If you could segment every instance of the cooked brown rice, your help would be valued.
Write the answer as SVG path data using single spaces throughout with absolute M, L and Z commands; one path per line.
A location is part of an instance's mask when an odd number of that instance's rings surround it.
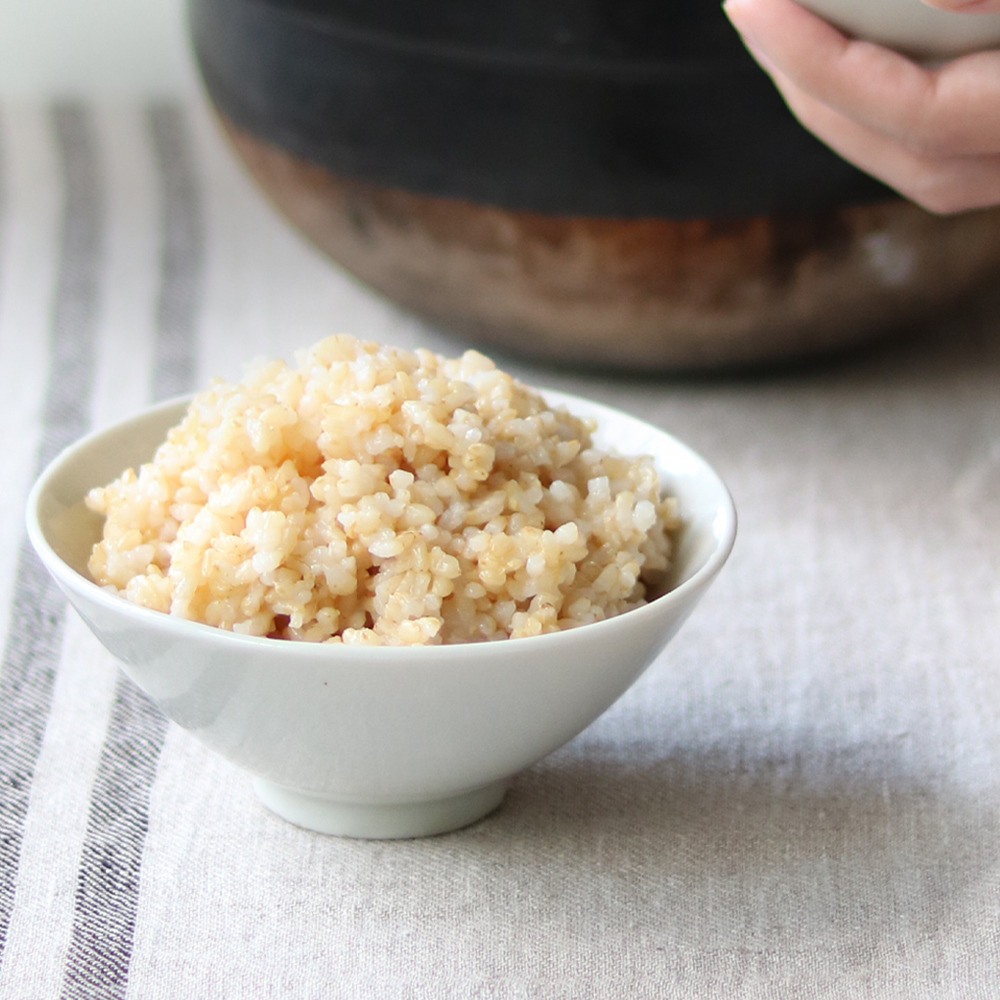
M 278 361 L 255 367 L 241 383 L 215 382 L 195 399 L 150 462 L 89 494 L 88 505 L 105 516 L 103 539 L 93 549 L 89 567 L 95 581 L 144 606 L 242 633 L 293 639 L 375 644 L 448 643 L 534 635 L 606 618 L 643 603 L 645 579 L 665 571 L 677 518 L 674 500 L 661 497 L 658 474 L 650 457 L 625 457 L 592 447 L 592 423 L 548 406 L 539 393 L 519 383 L 474 350 L 450 361 L 426 350 L 406 351 L 335 335 L 297 356 L 297 368 Z

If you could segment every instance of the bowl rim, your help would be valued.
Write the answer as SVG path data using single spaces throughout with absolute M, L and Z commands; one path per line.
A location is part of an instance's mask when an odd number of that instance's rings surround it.
M 290 661 L 312 659 L 324 648 L 337 651 L 330 664 L 362 658 L 419 661 L 466 656 L 471 648 L 488 657 L 507 654 L 510 642 L 502 640 L 416 645 L 370 645 L 282 640 L 240 633 L 141 606 L 103 587 L 68 564 L 51 546 L 40 516 L 41 502 L 55 478 L 81 453 L 93 447 L 101 438 L 119 433 L 130 423 L 147 420 L 188 405 L 196 393 L 186 393 L 157 402 L 112 423 L 95 428 L 61 450 L 44 468 L 32 485 L 26 501 L 25 518 L 28 539 L 45 566 L 67 595 L 77 594 L 116 615 L 125 615 L 157 631 L 168 631 L 180 637 L 280 652 Z M 633 421 L 663 438 L 709 481 L 719 498 L 710 519 L 716 543 L 703 564 L 688 577 L 664 593 L 638 607 L 604 619 L 540 635 L 517 637 L 517 648 L 528 654 L 533 646 L 584 640 L 598 630 L 621 629 L 634 622 L 689 604 L 714 580 L 731 554 L 737 534 L 737 512 L 730 490 L 713 465 L 684 441 L 644 419 L 601 402 L 561 390 L 531 386 L 543 395 L 550 406 L 566 406 L 571 412 L 576 403 L 601 415 Z

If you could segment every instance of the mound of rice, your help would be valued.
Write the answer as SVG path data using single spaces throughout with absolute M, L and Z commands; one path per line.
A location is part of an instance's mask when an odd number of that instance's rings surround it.
M 593 448 L 590 423 L 546 404 L 542 396 L 499 370 L 474 350 L 450 360 L 425 350 L 410 352 L 335 335 L 297 356 L 297 368 L 278 361 L 252 369 L 241 384 L 217 382 L 195 398 L 150 463 L 89 494 L 87 504 L 106 518 L 102 537 L 88 565 L 95 581 L 144 606 L 242 633 L 290 639 L 376 644 L 449 643 L 535 635 L 609 617 L 643 603 L 644 582 L 666 570 L 677 519 L 674 500 L 662 497 L 653 460 L 609 454 Z

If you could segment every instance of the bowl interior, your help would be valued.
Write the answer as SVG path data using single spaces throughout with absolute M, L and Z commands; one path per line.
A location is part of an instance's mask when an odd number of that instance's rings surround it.
M 156 448 L 164 439 L 168 429 L 179 421 L 188 403 L 186 398 L 168 401 L 145 411 L 135 417 L 91 434 L 72 445 L 56 458 L 33 488 L 28 507 L 28 528 L 33 544 L 49 550 L 60 561 L 77 574 L 89 580 L 87 565 L 92 547 L 100 538 L 103 518 L 85 506 L 84 498 L 91 489 L 109 483 L 129 467 L 138 465 L 151 459 Z

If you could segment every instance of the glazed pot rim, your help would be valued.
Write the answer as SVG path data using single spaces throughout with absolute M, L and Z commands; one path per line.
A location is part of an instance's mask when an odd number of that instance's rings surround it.
M 718 51 L 674 55 L 667 53 L 655 57 L 593 52 L 564 45 L 557 38 L 546 46 L 544 38 L 533 38 L 531 45 L 496 44 L 496 40 L 485 36 L 456 38 L 456 32 L 390 28 L 383 23 L 375 25 L 331 9 L 313 10 L 305 0 L 238 0 L 246 6 L 266 9 L 269 15 L 316 34 L 345 42 L 442 62 L 468 63 L 485 67 L 490 66 L 542 75 L 566 75 L 637 81 L 661 77 L 682 77 L 724 73 L 738 77 L 758 74 L 759 70 L 747 56 L 742 44 L 723 35 L 713 44 Z

